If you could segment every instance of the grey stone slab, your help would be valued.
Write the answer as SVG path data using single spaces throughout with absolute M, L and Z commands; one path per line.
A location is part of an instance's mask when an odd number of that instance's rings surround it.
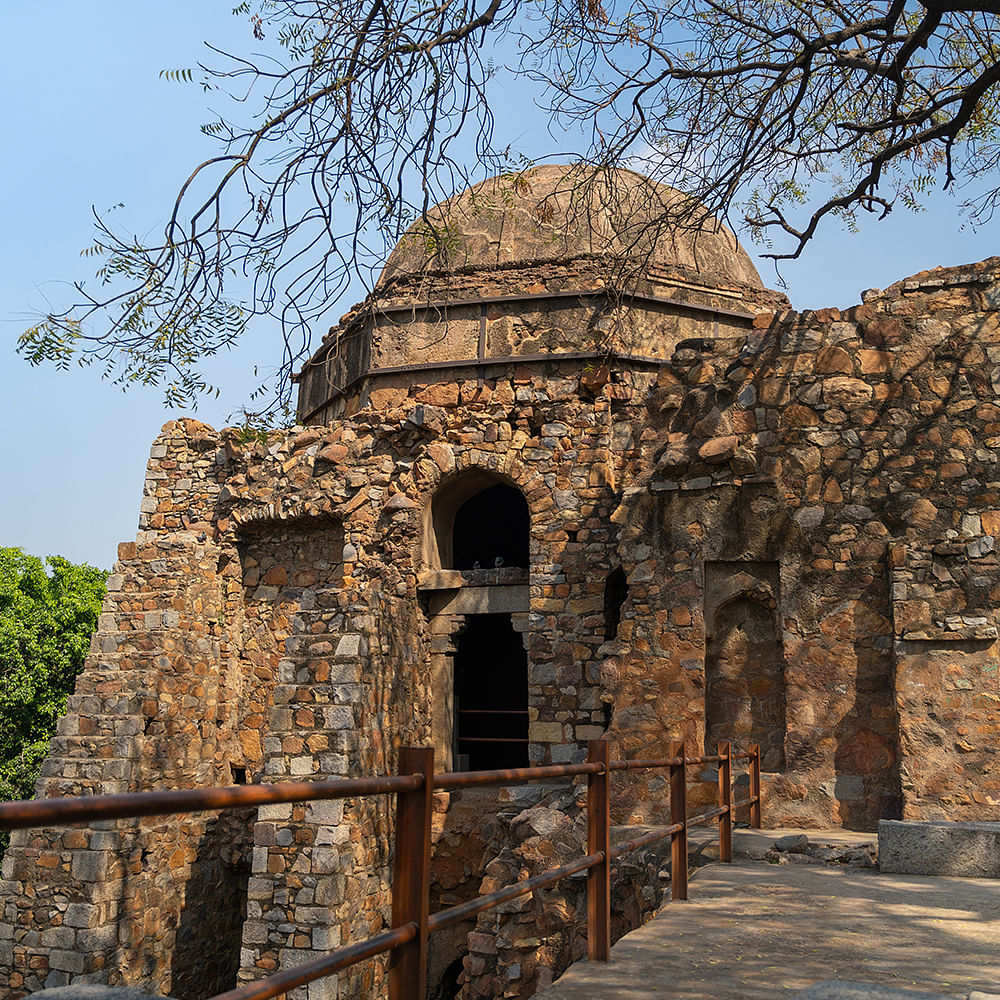
M 777 838 L 774 843 L 774 847 L 777 851 L 796 853 L 802 853 L 808 850 L 810 845 L 808 836 L 804 834 L 791 834 Z
M 823 981 L 815 984 L 793 995 L 800 1000 L 951 1000 L 947 995 L 898 988 L 872 983 L 843 981 Z
M 150 994 L 137 987 L 123 987 L 88 984 L 53 987 L 29 995 L 35 1000 L 173 1000 L 169 997 L 161 997 Z
M 879 824 L 879 869 L 885 873 L 933 875 L 978 878 L 1000 878 L 1000 823 L 982 823 L 935 821 L 904 821 L 882 820 Z

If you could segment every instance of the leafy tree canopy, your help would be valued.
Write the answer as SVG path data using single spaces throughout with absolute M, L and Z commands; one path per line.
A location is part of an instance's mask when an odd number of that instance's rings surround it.
M 105 592 L 107 573 L 86 564 L 76 565 L 57 555 L 46 559 L 50 573 L 42 561 L 15 548 L 0 548 L 0 801 L 32 798 L 39 767 L 47 752 L 49 739 L 54 734 L 57 719 L 63 714 L 76 677 L 84 663 Z
M 170 71 L 167 76 L 233 95 L 235 111 L 202 126 L 219 141 L 219 154 L 197 166 L 180 189 L 160 238 L 149 243 L 123 235 L 102 219 L 90 253 L 100 259 L 97 286 L 80 286 L 77 304 L 24 332 L 20 350 L 30 362 L 98 362 L 115 381 L 164 385 L 168 401 L 187 404 L 209 389 L 199 362 L 234 342 L 254 313 L 280 319 L 284 348 L 279 377 L 266 389 L 272 408 L 288 402 L 292 368 L 308 353 L 310 325 L 324 314 L 352 276 L 382 260 L 387 247 L 434 203 L 486 176 L 524 164 L 494 130 L 495 79 L 511 81 L 552 116 L 553 156 L 609 167 L 626 164 L 685 191 L 780 258 L 798 256 L 819 227 L 835 217 L 850 227 L 860 212 L 883 216 L 898 205 L 917 209 L 932 187 L 956 188 L 986 178 L 982 191 L 963 205 L 973 223 L 989 221 L 997 202 L 1000 11 L 996 0 L 519 0 L 269 0 L 239 4 L 234 13 L 248 19 L 248 44 L 262 53 L 217 53 L 217 65 Z M 249 279 L 253 300 L 238 307 L 226 291 Z M 664 226 L 696 225 L 699 220 L 680 206 Z

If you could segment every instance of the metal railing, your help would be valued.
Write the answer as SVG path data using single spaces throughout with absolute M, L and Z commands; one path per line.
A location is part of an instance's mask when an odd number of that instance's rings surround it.
M 759 829 L 761 820 L 759 745 L 743 753 L 731 753 L 730 743 L 719 743 L 718 754 L 686 757 L 683 742 L 672 742 L 666 758 L 626 761 L 610 761 L 607 740 L 589 741 L 587 762 L 491 771 L 433 773 L 433 749 L 401 747 L 397 776 L 60 798 L 0 804 L 0 831 L 59 824 L 297 802 L 390 794 L 397 795 L 390 930 L 332 952 L 312 961 L 217 995 L 210 1000 L 266 1000 L 375 956 L 389 952 L 389 1000 L 425 1000 L 429 934 L 579 872 L 587 872 L 587 925 L 588 959 L 608 962 L 611 948 L 610 863 L 621 855 L 670 837 L 671 841 L 671 899 L 688 899 L 688 828 L 718 819 L 720 861 L 732 862 L 732 824 L 737 808 L 749 807 L 749 826 Z M 435 791 L 532 782 L 546 779 L 587 775 L 588 842 L 586 856 L 472 900 L 429 914 L 432 797 Z M 610 780 L 611 772 L 650 769 L 669 770 L 670 823 L 611 847 Z M 686 766 L 718 764 L 718 806 L 688 818 Z M 748 760 L 749 797 L 733 802 L 732 762 Z

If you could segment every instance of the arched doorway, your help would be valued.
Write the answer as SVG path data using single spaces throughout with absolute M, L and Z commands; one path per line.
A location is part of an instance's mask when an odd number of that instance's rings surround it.
M 528 765 L 528 658 L 522 639 L 529 608 L 530 512 L 525 496 L 512 481 L 486 469 L 468 469 L 444 484 L 434 496 L 425 513 L 423 555 L 426 570 L 422 580 L 432 632 L 448 638 L 431 657 L 432 731 L 437 750 L 451 758 L 456 769 L 495 769 Z

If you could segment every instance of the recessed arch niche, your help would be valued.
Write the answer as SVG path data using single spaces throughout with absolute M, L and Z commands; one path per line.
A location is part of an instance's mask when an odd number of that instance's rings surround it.
M 706 750 L 713 753 L 718 742 L 729 741 L 742 751 L 755 742 L 760 746 L 762 769 L 773 773 L 784 769 L 785 707 L 785 683 L 782 650 L 774 609 L 762 595 L 743 593 L 716 607 L 706 645 Z
M 529 569 L 530 512 L 522 491 L 509 480 L 487 470 L 469 469 L 441 487 L 435 495 L 425 516 L 423 553 L 425 564 L 431 569 L 485 570 L 506 567 Z

